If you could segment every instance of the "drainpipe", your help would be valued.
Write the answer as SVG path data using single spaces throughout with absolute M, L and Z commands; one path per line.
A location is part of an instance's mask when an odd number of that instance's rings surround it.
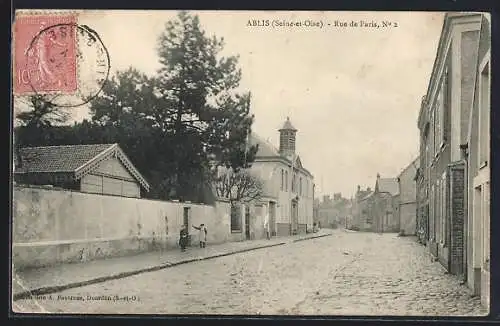
M 464 200 L 467 205 L 464 208 L 464 224 L 463 247 L 463 263 L 462 284 L 467 283 L 468 269 L 468 246 L 469 238 L 468 240 L 469 219 L 469 190 L 469 176 L 468 178 L 469 170 L 468 166 L 469 158 L 469 151 L 468 144 L 462 144 L 460 146 L 462 157 L 465 163 L 464 166 Z M 451 223 L 449 223 L 449 230 L 451 230 Z M 451 199 L 451 196 L 447 197 Z M 448 233 L 451 235 L 451 232 Z
M 291 171 L 290 178 L 289 198 L 290 211 L 289 215 L 290 221 L 290 235 L 293 235 L 293 227 L 294 222 L 292 219 L 293 213 L 292 208 L 293 210 L 292 203 L 292 192 L 294 181 L 294 167 L 295 157 L 295 153 L 292 153 Z

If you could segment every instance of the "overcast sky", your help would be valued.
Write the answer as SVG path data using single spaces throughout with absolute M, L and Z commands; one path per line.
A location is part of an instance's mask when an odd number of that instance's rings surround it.
M 278 145 L 278 130 L 288 115 L 297 130 L 297 150 L 305 167 L 314 175 L 318 195 L 341 192 L 348 197 L 354 193 L 357 185 L 374 187 L 377 171 L 384 177 L 394 177 L 418 155 L 418 131 L 416 123 L 421 97 L 425 94 L 443 22 L 444 13 L 402 12 L 198 12 L 202 26 L 207 32 L 224 38 L 226 42 L 226 54 L 240 54 L 240 66 L 243 73 L 242 88 L 252 91 L 252 110 L 256 119 L 252 131 Z M 86 24 L 98 32 L 110 54 L 113 72 L 133 66 L 150 75 L 159 67 L 156 51 L 157 38 L 167 20 L 176 16 L 174 11 L 94 11 L 85 13 L 80 19 L 80 24 Z M 322 21 L 324 28 L 302 27 L 247 27 L 248 19 L 257 19 L 305 21 Z M 392 28 L 334 28 L 335 20 L 347 22 L 356 21 L 391 21 Z M 77 117 L 82 118 L 84 111 L 80 110 Z

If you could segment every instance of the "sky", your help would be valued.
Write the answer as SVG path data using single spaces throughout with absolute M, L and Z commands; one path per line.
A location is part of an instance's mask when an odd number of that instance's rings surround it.
M 353 195 L 358 185 L 374 188 L 377 172 L 383 177 L 394 177 L 418 155 L 418 137 L 417 120 L 421 98 L 426 92 L 442 27 L 444 14 L 429 12 L 349 12 L 197 11 L 201 24 L 208 34 L 225 38 L 224 55 L 240 55 L 239 66 L 242 70 L 241 89 L 252 92 L 252 113 L 256 116 L 252 131 L 278 146 L 279 135 L 278 130 L 288 116 L 297 130 L 297 151 L 305 168 L 314 175 L 317 195 L 341 193 L 346 197 Z M 112 73 L 132 66 L 147 74 L 153 74 L 159 67 L 156 50 L 158 37 L 164 28 L 165 22 L 175 17 L 176 11 L 84 11 L 79 18 L 79 23 L 88 25 L 99 34 L 110 55 Z M 390 28 L 350 27 L 350 21 L 361 22 L 391 22 Z M 248 26 L 248 20 L 269 20 L 270 26 Z M 291 21 L 304 23 L 297 27 L 276 26 L 273 22 L 287 22 Z M 86 108 L 74 110 L 75 119 L 79 120 L 86 116 Z M 322 24 L 322 28 L 303 25 L 308 21 Z M 349 26 L 335 26 L 335 21 Z

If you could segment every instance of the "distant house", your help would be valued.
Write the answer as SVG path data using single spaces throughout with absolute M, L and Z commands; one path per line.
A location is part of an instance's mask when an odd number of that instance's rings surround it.
M 371 231 L 373 222 L 373 192 L 369 186 L 366 190 L 362 190 L 358 184 L 357 190 L 355 196 L 353 200 L 351 211 L 352 218 L 351 223 L 348 228 L 357 230 L 366 231 Z
M 322 227 L 335 228 L 340 225 L 345 226 L 347 217 L 350 213 L 350 201 L 347 199 L 342 197 L 342 193 L 334 193 L 333 199 L 328 195 L 323 196 L 323 201 L 318 204 L 318 214 L 316 222 L 319 222 Z
M 373 219 L 373 231 L 380 232 L 399 232 L 399 186 L 397 178 L 381 178 L 379 173 L 377 175 L 377 179 L 373 196 L 374 206 L 372 211 Z
M 141 198 L 141 189 L 148 192 L 150 187 L 145 179 L 134 166 L 118 144 L 93 144 L 89 145 L 76 145 L 29 147 L 21 148 L 16 158 L 14 176 L 16 183 L 36 185 L 50 185 L 62 188 L 89 193 L 113 195 L 127 197 Z
M 418 157 L 402 170 L 398 177 L 399 188 L 400 192 L 399 203 L 400 233 L 407 235 L 416 235 L 416 224 L 417 220 L 416 215 L 417 210 L 416 197 L 416 175 L 420 160 Z

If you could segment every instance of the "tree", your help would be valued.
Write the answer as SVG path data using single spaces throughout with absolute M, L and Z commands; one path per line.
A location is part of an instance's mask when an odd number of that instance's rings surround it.
M 248 203 L 261 198 L 263 191 L 263 182 L 257 177 L 253 175 L 247 170 L 242 169 L 236 172 L 231 169 L 227 169 L 221 173 L 215 180 L 214 186 L 217 196 L 228 199 L 232 205 L 237 202 Z
M 247 140 L 254 118 L 250 113 L 251 93 L 238 93 L 241 71 L 237 66 L 238 57 L 222 57 L 221 52 L 224 46 L 223 39 L 206 36 L 200 25 L 198 17 L 181 12 L 176 19 L 166 23 L 164 32 L 158 38 L 158 54 L 161 67 L 154 76 L 147 76 L 132 67 L 118 73 L 105 83 L 99 96 L 90 101 L 91 120 L 68 126 L 57 126 L 55 119 L 61 111 L 55 105 L 32 105 L 37 109 L 22 116 L 25 125 L 35 126 L 35 132 L 21 128 L 19 135 L 27 145 L 52 145 L 86 143 L 118 143 L 152 186 L 147 196 L 151 198 L 188 200 L 200 202 L 210 201 L 208 190 L 212 190 L 210 169 L 213 163 L 237 171 L 242 168 L 249 168 L 257 151 L 257 146 L 248 146 Z
M 42 127 L 51 126 L 55 124 L 61 124 L 67 122 L 70 115 L 64 110 L 45 98 L 45 95 L 33 95 L 28 98 L 29 106 L 32 110 L 20 112 L 16 115 L 16 119 L 20 122 L 21 125 L 31 127 Z
M 158 53 L 161 67 L 155 76 L 148 77 L 132 68 L 118 74 L 103 89 L 100 97 L 92 101 L 93 122 L 101 126 L 114 128 L 117 133 L 117 139 L 141 170 L 153 180 L 152 192 L 161 198 L 193 199 L 199 195 L 211 180 L 209 172 L 211 162 L 237 170 L 243 167 L 249 167 L 257 151 L 256 146 L 247 146 L 247 137 L 250 132 L 254 117 L 250 114 L 251 93 L 238 94 L 237 90 L 241 77 L 241 72 L 237 67 L 237 57 L 222 58 L 220 53 L 224 46 L 223 39 L 209 38 L 201 28 L 198 17 L 181 12 L 176 19 L 166 23 L 165 29 L 158 39 Z
M 183 168 L 186 162 L 190 162 L 196 157 L 206 161 L 209 153 L 222 165 L 236 170 L 242 167 L 248 167 L 255 157 L 256 147 L 247 148 L 246 141 L 254 118 L 250 114 L 250 93 L 240 94 L 236 92 L 241 79 L 241 70 L 237 68 L 238 56 L 221 57 L 220 53 L 224 46 L 224 40 L 215 37 L 209 38 L 201 28 L 198 17 L 182 11 L 176 20 L 167 22 L 164 33 L 159 37 L 158 53 L 162 67 L 158 72 L 157 89 L 164 104 L 165 124 L 172 127 L 176 153 L 180 156 L 176 163 L 176 173 L 180 178 L 184 174 L 191 174 L 196 171 Z M 191 140 L 187 144 L 184 140 Z
M 22 158 L 20 154 L 19 149 L 26 146 L 34 146 L 47 143 L 53 138 L 52 132 L 53 126 L 62 124 L 66 122 L 70 116 L 68 112 L 54 104 L 43 95 L 32 95 L 27 98 L 27 110 L 14 115 L 19 125 L 14 128 L 13 147 L 14 161 L 15 165 L 22 166 Z

